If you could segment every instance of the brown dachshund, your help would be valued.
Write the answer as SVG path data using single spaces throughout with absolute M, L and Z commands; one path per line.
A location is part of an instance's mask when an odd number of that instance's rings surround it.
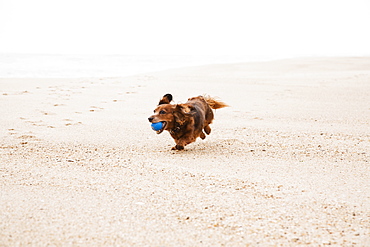
M 204 132 L 208 135 L 212 132 L 209 124 L 211 124 L 214 117 L 212 109 L 217 109 L 229 106 L 228 105 L 209 96 L 200 96 L 187 99 L 189 100 L 184 104 L 170 104 L 173 98 L 171 94 L 166 94 L 159 102 L 158 107 L 154 110 L 154 114 L 148 118 L 149 122 L 154 123 L 162 122 L 162 129 L 158 130 L 157 134 L 161 133 L 165 130 L 169 131 L 176 144 L 171 150 L 183 150 L 186 145 L 195 142 L 196 138 L 199 137 L 203 139 L 207 138 Z

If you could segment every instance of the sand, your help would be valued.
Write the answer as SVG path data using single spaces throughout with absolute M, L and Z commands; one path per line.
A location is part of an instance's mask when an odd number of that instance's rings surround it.
M 30 79 L 0 79 L 0 246 L 302 246 L 370 246 L 370 58 L 305 58 L 256 63 L 202 66 L 171 70 L 122 78 Z M 173 93 L 175 103 L 184 103 L 188 97 L 206 94 L 219 97 L 232 107 L 216 110 L 211 136 L 187 146 L 185 151 L 170 151 L 174 143 L 167 131 L 157 136 L 147 120 L 161 96 L 166 93 Z

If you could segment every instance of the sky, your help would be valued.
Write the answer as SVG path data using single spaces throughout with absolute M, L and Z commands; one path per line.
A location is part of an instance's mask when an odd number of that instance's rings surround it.
M 262 56 L 370 56 L 370 0 L 221 0 L 188 0 L 184 1 L 170 0 L 12 0 L 0 0 L 0 53 L 86 54 L 158 55 L 239 55 Z

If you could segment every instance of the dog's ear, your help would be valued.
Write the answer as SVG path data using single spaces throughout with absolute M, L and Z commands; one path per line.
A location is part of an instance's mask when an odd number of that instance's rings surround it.
M 173 114 L 175 118 L 175 121 L 181 125 L 183 125 L 185 122 L 185 115 L 182 109 L 181 105 L 177 104 L 175 108 Z
M 165 94 L 159 102 L 158 106 L 159 105 L 164 104 L 169 104 L 172 100 L 173 98 L 171 94 Z
M 175 118 L 175 121 L 182 125 L 186 122 L 189 117 L 190 117 L 191 113 L 190 113 L 193 108 L 192 106 L 185 104 L 177 104 L 175 108 L 173 113 Z

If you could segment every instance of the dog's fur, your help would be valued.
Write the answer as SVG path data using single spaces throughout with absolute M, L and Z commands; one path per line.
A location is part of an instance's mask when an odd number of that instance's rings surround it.
M 154 112 L 154 114 L 148 118 L 149 122 L 154 123 L 162 122 L 163 126 L 161 130 L 157 131 L 157 135 L 161 133 L 165 130 L 169 131 L 176 144 L 171 150 L 183 150 L 186 145 L 195 142 L 196 138 L 199 137 L 203 139 L 207 138 L 204 132 L 208 135 L 212 132 L 209 124 L 211 124 L 214 117 L 212 109 L 217 109 L 227 107 L 225 103 L 208 96 L 200 96 L 187 99 L 189 100 L 184 104 L 170 104 L 173 98 L 171 94 L 167 94 L 163 96 Z

